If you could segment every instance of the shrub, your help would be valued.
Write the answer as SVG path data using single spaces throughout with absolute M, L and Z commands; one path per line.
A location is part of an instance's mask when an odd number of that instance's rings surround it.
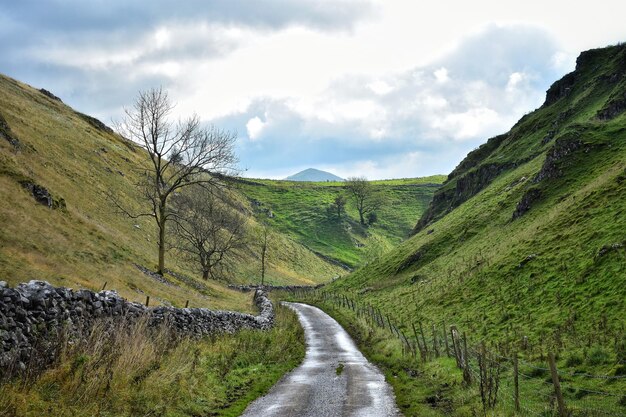
M 610 356 L 608 352 L 604 349 L 600 347 L 593 347 L 589 352 L 587 358 L 587 364 L 592 365 L 599 365 L 604 364 L 609 362 Z
M 566 361 L 565 363 L 566 367 L 575 367 L 580 365 L 584 362 L 584 358 L 583 357 L 580 353 L 576 352 L 572 352 L 567 356 Z

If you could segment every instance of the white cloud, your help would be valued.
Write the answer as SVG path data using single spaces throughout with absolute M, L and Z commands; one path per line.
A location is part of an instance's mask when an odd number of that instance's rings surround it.
M 203 118 L 247 134 L 247 148 L 242 148 L 242 161 L 261 170 L 282 164 L 304 164 L 315 157 L 344 158 L 346 167 L 356 161 L 372 161 L 371 172 L 384 175 L 382 163 L 394 163 L 384 155 L 438 154 L 441 168 L 432 165 L 434 172 L 443 172 L 466 152 L 490 136 L 508 129 L 519 117 L 541 103 L 546 86 L 573 67 L 575 57 L 582 48 L 597 47 L 626 38 L 622 15 L 626 7 L 622 1 L 602 0 L 593 8 L 573 10 L 565 0 L 504 3 L 482 0 L 469 3 L 444 1 L 425 4 L 400 0 L 261 0 L 250 6 L 242 0 L 188 1 L 173 7 L 171 0 L 154 0 L 149 7 L 136 2 L 113 0 L 101 4 L 70 0 L 46 6 L 35 0 L 22 0 L 0 10 L 0 49 L 5 59 L 0 62 L 0 71 L 54 92 L 72 106 L 106 120 L 120 115 L 122 107 L 131 103 L 138 90 L 163 84 L 177 104 L 176 111 L 180 116 L 196 112 Z M 438 152 L 450 146 L 458 146 L 456 154 Z M 568 10 L 568 18 L 563 20 L 563 10 Z
M 466 153 L 490 137 L 505 132 L 525 113 L 541 104 L 547 87 L 554 79 L 553 70 L 548 63 L 556 50 L 546 34 L 533 28 L 505 27 L 489 27 L 466 41 L 448 55 L 429 65 L 389 73 L 384 76 L 357 73 L 345 75 L 329 83 L 327 88 L 307 94 L 273 96 L 269 94 L 249 102 L 247 107 L 217 119 L 216 123 L 229 126 L 248 125 L 248 133 L 254 138 L 259 136 L 254 127 L 259 114 L 265 115 L 262 131 L 263 147 L 240 147 L 241 159 L 250 170 L 250 175 L 270 175 L 276 166 L 294 161 L 293 165 L 319 167 L 324 164 L 343 171 L 367 171 L 374 179 L 398 173 L 407 176 L 449 172 Z M 420 163 L 399 164 L 410 154 L 420 156 Z M 434 74 L 438 71 L 441 78 L 446 77 L 446 82 L 436 82 Z M 433 171 L 423 171 L 426 166 Z
M 551 61 L 551 65 L 555 70 L 564 72 L 574 67 L 576 56 L 574 53 L 569 53 L 562 51 L 557 51 L 552 57 Z
M 500 128 L 500 118 L 497 112 L 491 109 L 483 107 L 473 108 L 461 113 L 454 113 L 445 115 L 442 119 L 437 120 L 432 124 L 435 128 L 439 129 L 456 140 L 460 140 L 475 139 L 477 136 L 494 130 L 494 127 Z
M 438 83 L 445 83 L 449 80 L 448 71 L 445 67 L 443 67 L 438 69 L 433 73 Z
M 507 91 L 511 91 L 515 89 L 524 79 L 525 78 L 525 74 L 521 72 L 513 72 L 509 77 L 509 79 L 506 87 Z
M 429 109 L 427 110 L 434 111 L 443 110 L 449 104 L 447 99 L 441 96 L 434 95 L 436 96 L 427 95 L 420 100 L 420 103 L 423 105 L 424 109 Z
M 373 92 L 378 95 L 385 95 L 392 91 L 393 87 L 388 84 L 387 82 L 380 80 L 375 80 L 368 84 L 367 87 Z
M 171 33 L 168 28 L 164 27 L 162 27 L 157 30 L 154 34 L 154 40 L 157 48 L 163 48 L 169 46 L 171 41 Z
M 246 128 L 249 139 L 253 141 L 259 139 L 260 136 L 263 130 L 266 125 L 257 115 L 249 120 L 246 124 Z

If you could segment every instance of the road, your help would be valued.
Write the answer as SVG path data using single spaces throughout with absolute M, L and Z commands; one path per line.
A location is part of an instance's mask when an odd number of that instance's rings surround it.
M 242 416 L 247 417 L 269 417 L 273 416 L 290 417 L 381 417 L 401 415 L 396 407 L 393 392 L 381 372 L 364 357 L 345 330 L 333 319 L 318 308 L 298 303 L 283 303 L 296 311 L 305 333 L 307 347 L 305 359 L 301 365 L 286 375 L 264 396 L 251 403 Z

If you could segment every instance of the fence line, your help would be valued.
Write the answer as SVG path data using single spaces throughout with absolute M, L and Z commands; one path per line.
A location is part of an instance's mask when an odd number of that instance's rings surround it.
M 512 408 L 518 412 L 524 411 L 533 415 L 544 415 L 548 412 L 563 416 L 578 415 L 579 411 L 583 415 L 619 415 L 626 416 L 626 391 L 622 393 L 610 392 L 576 386 L 570 378 L 581 378 L 603 380 L 610 382 L 624 380 L 626 375 L 596 375 L 583 372 L 570 372 L 558 370 L 555 363 L 553 367 L 541 367 L 516 357 L 510 346 L 495 346 L 505 351 L 505 356 L 487 347 L 484 342 L 468 346 L 465 332 L 460 332 L 456 325 L 448 325 L 445 320 L 434 323 L 418 319 L 408 325 L 383 312 L 378 308 L 342 293 L 337 293 L 319 289 L 313 290 L 297 289 L 289 292 L 300 298 L 314 298 L 351 311 L 359 318 L 363 319 L 368 325 L 382 329 L 399 340 L 402 348 L 402 355 L 411 357 L 415 360 L 425 362 L 445 355 L 455 359 L 457 366 L 463 373 L 464 382 L 468 385 L 477 384 L 484 405 L 491 400 L 490 407 L 496 406 L 498 392 L 512 400 Z M 532 410 L 521 397 L 519 388 L 524 386 L 527 395 L 529 383 L 538 383 L 542 386 L 551 389 L 549 394 L 532 388 L 532 395 L 544 398 L 545 405 L 540 412 Z M 573 399 L 570 408 L 563 398 L 561 386 L 569 393 L 585 393 L 581 397 Z M 537 370 L 552 376 L 552 382 L 545 381 L 545 375 L 531 376 L 521 371 L 519 368 Z M 500 385 L 501 373 L 511 373 L 515 379 Z M 606 398 L 615 398 L 615 408 L 610 408 Z M 596 408 L 600 402 L 603 408 Z M 492 377 L 491 385 L 487 382 Z

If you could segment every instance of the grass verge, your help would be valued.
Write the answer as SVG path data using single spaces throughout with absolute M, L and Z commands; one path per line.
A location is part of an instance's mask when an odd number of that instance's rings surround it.
M 65 416 L 238 416 L 252 400 L 263 394 L 285 373 L 301 362 L 305 351 L 303 333 L 295 314 L 289 309 L 276 305 L 276 326 L 270 331 L 242 331 L 234 335 L 225 334 L 199 340 L 187 339 L 175 340 L 167 329 L 149 329 L 144 322 L 131 325 L 117 324 L 113 329 L 103 322 L 92 330 L 84 342 L 64 347 L 57 364 L 40 374 L 11 381 L 0 386 L 0 416 L 40 416 L 44 415 Z

